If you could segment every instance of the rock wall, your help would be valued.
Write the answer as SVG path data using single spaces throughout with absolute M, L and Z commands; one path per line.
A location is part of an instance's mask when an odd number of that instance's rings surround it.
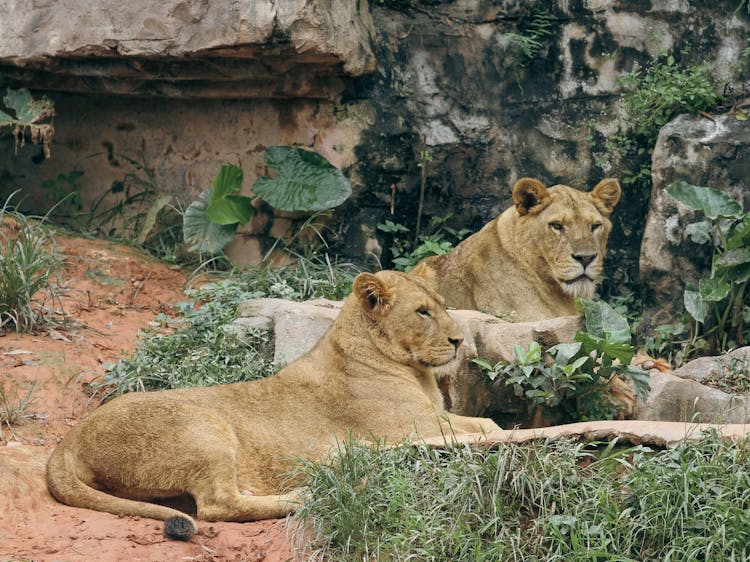
M 390 242 L 375 226 L 386 218 L 414 227 L 420 181 L 420 151 L 428 150 L 426 216 L 454 215 L 453 223 L 475 230 L 508 205 L 513 181 L 526 175 L 588 189 L 603 177 L 620 176 L 626 166 L 608 148 L 608 141 L 616 134 L 620 91 L 618 77 L 666 50 L 687 63 L 706 63 L 720 81 L 737 84 L 742 70 L 740 54 L 746 45 L 748 15 L 732 0 L 696 4 L 681 0 L 491 1 L 345 0 L 243 1 L 222 7 L 201 1 L 166 2 L 155 9 L 138 1 L 93 13 L 79 1 L 58 2 L 13 3 L 0 24 L 0 70 L 13 86 L 28 86 L 55 99 L 57 136 L 50 161 L 41 158 L 38 147 L 26 146 L 16 158 L 9 147 L 0 154 L 0 188 L 3 194 L 19 186 L 38 194 L 40 182 L 77 168 L 85 172 L 79 181 L 86 200 L 93 201 L 133 168 L 116 153 L 147 162 L 153 170 L 157 190 L 188 202 L 208 186 L 223 161 L 238 163 L 244 167 L 246 192 L 262 169 L 262 149 L 273 144 L 293 144 L 315 149 L 343 169 L 353 183 L 354 197 L 335 214 L 341 244 L 336 251 L 358 260 L 369 250 L 387 249 Z M 610 286 L 633 287 L 638 277 L 638 257 L 649 195 L 627 188 L 616 212 L 607 270 Z M 240 254 L 262 253 L 274 221 L 268 220 L 241 233 Z

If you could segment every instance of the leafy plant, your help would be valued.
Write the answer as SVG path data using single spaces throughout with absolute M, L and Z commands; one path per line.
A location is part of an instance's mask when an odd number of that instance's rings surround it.
M 40 187 L 47 191 L 49 199 L 55 204 L 55 211 L 60 212 L 62 204 L 71 212 L 77 213 L 81 211 L 83 207 L 83 201 L 78 184 L 78 180 L 85 174 L 80 170 L 73 170 L 66 174 L 60 173 L 57 177 L 43 181 Z
M 32 332 L 46 321 L 44 298 L 54 298 L 51 284 L 51 280 L 61 266 L 61 261 L 55 251 L 54 237 L 42 223 L 35 223 L 23 215 L 8 208 L 10 197 L 0 209 L 0 224 L 7 223 L 6 228 L 0 229 L 0 329 L 10 326 L 17 331 Z
M 15 149 L 17 154 L 19 148 L 25 144 L 25 132 L 29 132 L 32 142 L 42 144 L 46 159 L 50 157 L 50 144 L 54 135 L 54 127 L 50 120 L 55 114 L 53 102 L 45 96 L 37 100 L 33 99 L 28 89 L 21 89 L 15 90 L 8 88 L 2 100 L 6 111 L 0 111 L 0 131 L 6 127 L 10 128 L 15 140 Z
M 260 197 L 276 209 L 283 211 L 317 211 L 330 209 L 343 203 L 351 194 L 351 186 L 341 172 L 320 155 L 300 148 L 285 146 L 274 146 L 267 149 L 264 155 L 266 166 L 278 174 L 274 177 L 259 176 L 252 189 L 254 196 Z M 219 252 L 233 237 L 238 224 L 246 224 L 253 215 L 252 198 L 239 194 L 243 179 L 242 168 L 232 164 L 224 164 L 215 178 L 211 189 L 201 194 L 199 200 L 191 203 L 184 215 L 183 229 L 185 242 L 191 244 L 190 251 L 212 254 Z
M 616 413 L 616 407 L 606 401 L 607 386 L 614 377 L 621 377 L 632 382 L 637 393 L 644 398 L 650 388 L 648 373 L 630 363 L 635 351 L 630 343 L 631 333 L 627 320 L 605 302 L 580 300 L 579 305 L 583 313 L 585 330 L 577 332 L 575 342 L 558 344 L 543 351 L 538 342 L 531 342 L 525 350 L 522 346 L 515 346 L 514 351 L 515 360 L 509 363 L 501 361 L 493 365 L 484 359 L 476 358 L 472 361 L 485 369 L 491 381 L 500 376 L 507 386 L 512 386 L 515 394 L 528 402 L 530 411 L 534 412 L 541 408 L 549 409 L 560 408 L 570 421 L 600 418 L 611 419 Z
M 449 253 L 454 247 L 459 242 L 469 233 L 469 229 L 456 229 L 449 226 L 448 222 L 452 215 L 441 217 L 432 217 L 429 227 L 429 234 L 420 234 L 416 245 L 402 237 L 409 232 L 408 228 L 400 224 L 387 220 L 376 228 L 380 231 L 391 235 L 392 241 L 390 249 L 394 269 L 402 271 L 410 271 L 420 261 L 427 257 Z
M 5 381 L 0 382 L 0 424 L 12 425 L 20 420 L 24 415 L 29 406 L 33 400 L 33 395 L 36 389 L 37 383 L 35 379 L 29 386 L 25 395 L 13 397 L 10 396 L 10 392 L 5 387 Z
M 694 243 L 712 246 L 711 272 L 708 278 L 700 279 L 697 288 L 687 286 L 684 292 L 684 306 L 690 317 L 701 327 L 696 335 L 709 341 L 712 348 L 721 352 L 743 344 L 747 339 L 750 322 L 750 309 L 748 283 L 750 276 L 750 213 L 745 213 L 738 203 L 722 192 L 711 188 L 692 185 L 685 182 L 675 182 L 666 188 L 668 194 L 690 208 L 703 214 L 707 219 L 687 225 L 686 232 Z
M 528 26 L 520 33 L 508 33 L 503 36 L 511 43 L 513 50 L 512 59 L 514 66 L 522 68 L 526 66 L 529 62 L 537 57 L 543 48 L 545 38 L 551 34 L 552 15 L 545 10 L 534 10 L 531 14 Z
M 658 58 L 646 65 L 623 76 L 619 81 L 624 91 L 623 97 L 624 117 L 619 120 L 619 131 L 608 144 L 610 149 L 630 164 L 623 172 L 623 183 L 639 188 L 645 194 L 651 191 L 651 157 L 660 129 L 679 114 L 707 111 L 721 100 L 717 85 L 703 65 L 681 65 L 673 54 L 662 53 Z M 679 54 L 687 54 L 686 50 Z
M 714 80 L 709 76 L 707 68 L 702 65 L 681 66 L 672 54 L 664 54 L 643 68 L 635 70 L 621 78 L 621 84 L 626 89 L 623 99 L 628 118 L 628 128 L 637 138 L 642 146 L 653 148 L 660 129 L 677 115 L 684 113 L 696 113 L 704 111 L 717 104 L 721 98 Z
M 105 396 L 118 395 L 124 392 L 190 386 L 202 386 L 252 380 L 273 374 L 277 370 L 273 363 L 274 347 L 272 339 L 267 332 L 257 330 L 245 331 L 236 329 L 232 324 L 239 304 L 246 299 L 266 297 L 293 299 L 327 298 L 340 299 L 349 293 L 356 271 L 348 264 L 331 263 L 327 258 L 313 260 L 301 258 L 294 264 L 278 268 L 262 267 L 250 268 L 223 280 L 186 290 L 188 300 L 178 305 L 178 314 L 174 319 L 161 314 L 157 318 L 161 327 L 143 333 L 138 347 L 132 356 L 108 367 L 103 382 L 93 385 L 94 390 L 104 390 Z

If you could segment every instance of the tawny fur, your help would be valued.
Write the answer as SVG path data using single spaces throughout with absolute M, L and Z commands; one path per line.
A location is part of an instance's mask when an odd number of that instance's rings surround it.
M 427 258 L 417 265 L 414 272 L 434 275 L 438 291 L 445 299 L 448 306 L 460 309 L 474 309 L 497 315 L 509 321 L 537 321 L 552 317 L 576 314 L 575 297 L 593 298 L 596 283 L 602 276 L 604 255 L 611 228 L 609 217 L 621 194 L 619 183 L 613 179 L 602 180 L 589 194 L 561 184 L 548 189 L 536 179 L 524 178 L 514 184 L 513 199 L 515 204 L 461 243 L 449 254 Z
M 47 467 L 48 490 L 62 503 L 113 513 L 165 519 L 177 516 L 188 520 L 194 532 L 196 523 L 174 509 L 141 501 L 190 494 L 195 500 L 199 520 L 246 521 L 283 516 L 296 509 L 298 495 L 291 489 L 299 483 L 288 476 L 300 459 L 327 461 L 337 445 L 351 438 L 399 443 L 405 438 L 483 432 L 500 429 L 489 419 L 458 416 L 446 412 L 431 368 L 452 361 L 462 340 L 462 331 L 444 310 L 442 299 L 422 277 L 392 272 L 359 275 L 334 325 L 310 352 L 280 371 L 277 375 L 260 381 L 210 387 L 127 394 L 99 407 L 69 432 L 53 452 Z

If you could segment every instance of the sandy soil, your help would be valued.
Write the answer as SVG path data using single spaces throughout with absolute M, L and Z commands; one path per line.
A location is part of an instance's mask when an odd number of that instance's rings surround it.
M 135 249 L 101 240 L 87 240 L 59 235 L 55 239 L 67 261 L 59 290 L 63 310 L 75 323 L 73 327 L 30 335 L 11 332 L 0 335 L 0 384 L 11 399 L 24 396 L 36 380 L 33 399 L 20 423 L 0 427 L 0 561 L 12 560 L 65 561 L 133 561 L 198 560 L 286 561 L 293 558 L 286 520 L 277 520 L 252 523 L 199 523 L 199 533 L 185 544 L 164 539 L 160 521 L 118 516 L 60 505 L 47 493 L 43 469 L 51 451 L 62 436 L 100 403 L 86 391 L 86 385 L 102 376 L 105 366 L 132 352 L 136 345 L 138 332 L 149 325 L 159 312 L 171 312 L 174 304 L 184 299 L 184 273 L 147 257 Z

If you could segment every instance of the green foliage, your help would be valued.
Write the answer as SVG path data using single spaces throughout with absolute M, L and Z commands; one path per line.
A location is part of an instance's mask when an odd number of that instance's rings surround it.
M 36 389 L 37 384 L 36 379 L 30 384 L 25 394 L 20 396 L 11 396 L 10 391 L 6 389 L 5 380 L 0 381 L 0 437 L 2 434 L 2 424 L 11 425 L 18 422 L 25 415 L 26 411 L 33 400 L 33 395 Z
M 725 442 L 710 434 L 700 443 L 685 442 L 670 450 L 654 451 L 644 447 L 621 448 L 616 442 L 602 443 L 598 449 L 572 441 L 501 444 L 491 451 L 459 446 L 434 451 L 421 446 L 390 448 L 348 444 L 338 453 L 336 465 L 309 464 L 305 471 L 310 483 L 305 501 L 295 516 L 313 557 L 333 561 L 368 560 L 428 560 L 475 561 L 479 560 L 586 561 L 647 561 L 746 560 L 750 551 L 750 475 L 746 468 L 750 460 L 749 444 Z
M 690 65 L 686 66 L 679 63 L 673 54 L 664 53 L 643 68 L 637 69 L 621 78 L 620 83 L 624 89 L 623 102 L 626 115 L 619 122 L 620 131 L 608 144 L 610 150 L 620 155 L 623 160 L 629 163 L 623 174 L 623 183 L 634 187 L 646 195 L 651 190 L 651 157 L 660 129 L 679 114 L 707 111 L 721 100 L 717 85 L 710 76 L 705 66 Z
M 287 211 L 316 211 L 327 210 L 338 206 L 351 196 L 351 186 L 342 173 L 322 156 L 316 153 L 295 147 L 277 146 L 266 149 L 265 160 L 267 167 L 277 172 L 277 176 L 272 178 L 261 176 L 253 186 L 253 193 L 278 210 Z
M 686 310 L 699 327 L 696 336 L 707 341 L 712 350 L 722 352 L 744 344 L 750 335 L 750 304 L 748 300 L 750 293 L 747 286 L 750 275 L 750 213 L 745 213 L 738 203 L 722 192 L 711 188 L 691 185 L 684 182 L 676 182 L 667 187 L 667 193 L 688 207 L 703 214 L 709 219 L 689 224 L 686 230 L 692 241 L 698 244 L 712 246 L 713 251 L 710 277 L 699 280 L 698 288 L 686 287 L 684 294 L 684 304 Z
M 0 111 L 0 132 L 6 127 L 10 128 L 14 137 L 16 153 L 19 147 L 24 145 L 26 131 L 30 134 L 32 142 L 42 144 L 46 158 L 50 157 L 50 144 L 54 135 L 54 127 L 50 121 L 55 114 L 53 102 L 45 96 L 37 100 L 33 99 L 28 89 L 13 90 L 8 88 L 2 100 L 6 111 Z
M 83 206 L 83 202 L 78 184 L 78 180 L 84 175 L 84 172 L 79 170 L 73 170 L 66 174 L 61 173 L 55 178 L 49 179 L 42 182 L 41 188 L 47 191 L 49 199 L 56 205 L 54 211 L 58 211 L 64 205 L 69 212 L 78 212 L 82 210 Z
M 706 67 L 693 65 L 685 68 L 678 64 L 674 56 L 670 54 L 664 54 L 642 69 L 636 70 L 624 76 L 620 81 L 626 90 L 624 100 L 631 131 L 641 140 L 642 144 L 652 149 L 656 141 L 659 130 L 676 116 L 683 113 L 696 113 L 707 110 L 718 103 L 721 98 L 715 82 L 709 75 Z
M 493 365 L 480 357 L 472 361 L 487 371 L 491 381 L 500 376 L 507 386 L 512 386 L 515 394 L 528 402 L 531 412 L 539 407 L 561 409 L 566 421 L 575 421 L 600 418 L 611 419 L 617 410 L 604 399 L 608 382 L 614 377 L 622 377 L 632 382 L 638 394 L 644 397 L 650 389 L 648 373 L 630 363 L 635 351 L 630 343 L 631 333 L 627 320 L 606 303 L 599 301 L 579 300 L 584 319 L 585 330 L 576 333 L 575 342 L 555 345 L 544 351 L 537 342 L 531 342 L 526 349 L 520 346 L 514 346 L 515 361 L 508 363 L 501 361 Z
M 93 386 L 103 389 L 108 397 L 130 391 L 220 384 L 258 379 L 274 373 L 276 368 L 272 361 L 274 351 L 272 339 L 267 332 L 241 330 L 232 325 L 239 304 L 246 299 L 266 297 L 293 299 L 327 298 L 341 299 L 350 291 L 355 272 L 352 266 L 345 264 L 333 264 L 326 259 L 300 259 L 298 263 L 280 268 L 255 268 L 246 270 L 221 281 L 185 291 L 189 300 L 178 305 L 179 316 L 175 318 L 159 315 L 160 328 L 142 333 L 140 343 L 133 356 L 108 367 L 103 382 Z
M 392 239 L 390 249 L 394 269 L 401 271 L 409 271 L 424 258 L 448 253 L 469 233 L 469 229 L 456 229 L 449 226 L 448 222 L 452 215 L 441 217 L 432 217 L 429 227 L 429 233 L 420 234 L 415 245 L 404 237 L 409 232 L 408 228 L 400 224 L 387 220 L 376 228 L 380 231 L 391 235 Z
M 53 299 L 52 280 L 63 264 L 56 253 L 53 234 L 40 222 L 35 222 L 9 208 L 7 200 L 0 211 L 0 224 L 8 221 L 8 227 L 0 230 L 0 329 L 9 326 L 20 332 L 32 332 L 47 322 L 48 314 L 44 303 L 47 298 Z
M 512 62 L 515 67 L 524 68 L 527 64 L 538 56 L 544 47 L 546 39 L 551 33 L 552 15 L 545 10 L 533 10 L 530 17 L 528 26 L 519 33 L 508 33 L 503 36 L 510 42 L 512 49 Z
M 289 212 L 300 211 L 311 212 L 331 209 L 343 203 L 351 194 L 351 186 L 342 173 L 323 157 L 313 152 L 291 146 L 275 146 L 267 148 L 264 154 L 267 167 L 276 172 L 276 177 L 259 176 L 252 188 L 253 196 L 260 197 L 276 209 Z M 231 164 L 223 164 L 213 183 L 212 189 L 205 192 L 185 210 L 183 221 L 183 234 L 190 251 L 206 254 L 216 254 L 232 239 L 238 224 L 245 224 L 252 218 L 254 210 L 251 197 L 238 194 L 242 186 L 243 174 L 241 167 Z

